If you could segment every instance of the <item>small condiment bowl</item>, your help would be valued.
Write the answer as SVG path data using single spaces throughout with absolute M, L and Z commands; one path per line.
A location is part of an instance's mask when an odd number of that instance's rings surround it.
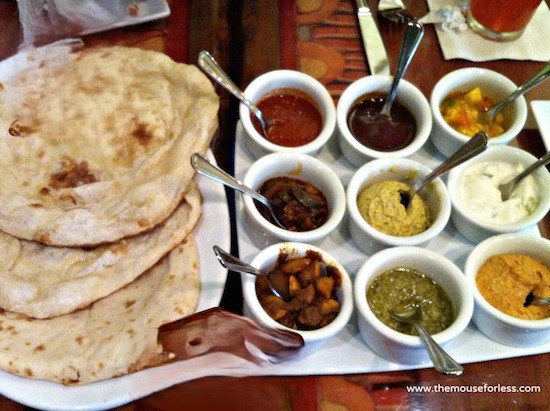
M 282 152 L 300 153 L 314 155 L 323 147 L 334 133 L 336 118 L 334 102 L 327 89 L 317 80 L 307 74 L 292 70 L 275 70 L 263 74 L 254 79 L 244 90 L 245 96 L 254 104 L 273 91 L 279 89 L 293 89 L 300 90 L 310 97 L 320 111 L 323 122 L 321 132 L 312 142 L 296 147 L 288 147 L 272 143 L 256 130 L 252 122 L 250 110 L 241 102 L 239 108 L 239 114 L 242 125 L 247 138 L 247 146 L 253 156 L 258 158 L 269 153 Z
M 262 307 L 258 298 L 255 287 L 256 277 L 249 275 L 242 275 L 242 285 L 245 307 L 245 313 L 253 318 L 264 327 L 290 330 L 298 333 L 303 337 L 305 344 L 299 355 L 301 357 L 309 354 L 317 350 L 346 327 L 351 317 L 353 310 L 353 303 L 352 282 L 346 270 L 337 260 L 324 250 L 310 244 L 290 242 L 285 242 L 272 245 L 264 249 L 252 259 L 251 265 L 265 271 L 270 271 L 275 265 L 280 253 L 288 253 L 291 258 L 305 256 L 308 250 L 319 253 L 326 265 L 334 265 L 342 275 L 342 285 L 336 293 L 340 304 L 340 311 L 334 320 L 322 328 L 314 330 L 297 330 L 286 327 L 271 318 Z
M 244 176 L 243 183 L 254 190 L 258 190 L 264 182 L 270 178 L 284 176 L 297 179 L 311 184 L 319 189 L 325 196 L 328 206 L 328 219 L 324 224 L 313 230 L 298 232 L 284 229 L 270 222 L 264 218 L 257 208 L 253 199 L 247 195 L 243 197 L 244 206 L 248 219 L 252 224 L 252 228 L 266 237 L 264 243 L 273 243 L 272 239 L 287 241 L 310 242 L 320 241 L 338 227 L 344 216 L 346 207 L 345 191 L 340 180 L 330 167 L 314 157 L 305 154 L 295 153 L 272 153 L 257 160 L 252 164 Z
M 432 126 L 432 118 L 428 101 L 419 89 L 411 83 L 405 80 L 400 80 L 397 91 L 396 102 L 400 104 L 410 112 L 416 121 L 416 134 L 412 141 L 405 147 L 394 151 L 380 151 L 369 148 L 358 141 L 353 135 L 348 125 L 348 118 L 350 110 L 358 99 L 367 94 L 374 93 L 388 93 L 392 82 L 392 76 L 372 75 L 356 80 L 346 88 L 339 99 L 336 110 L 336 120 L 339 145 L 343 154 L 349 162 L 358 167 L 372 159 L 383 158 L 408 157 L 420 149 L 428 139 Z
M 371 185 L 383 181 L 394 180 L 411 183 L 422 179 L 431 172 L 429 168 L 411 159 L 397 158 L 386 158 L 371 161 L 358 169 L 353 175 L 346 189 L 346 196 L 348 215 L 349 231 L 352 238 L 359 248 L 369 254 L 374 250 L 390 246 L 411 246 L 425 244 L 441 233 L 447 224 L 451 213 L 451 202 L 445 185 L 439 177 L 418 193 L 425 200 L 430 211 L 432 223 L 428 229 L 416 235 L 400 237 L 384 233 L 376 229 L 364 219 L 359 210 L 357 199 L 362 190 Z
M 440 79 L 435 85 L 430 97 L 430 105 L 433 117 L 433 129 L 431 135 L 431 140 L 435 146 L 444 156 L 449 157 L 470 138 L 453 129 L 444 119 L 440 109 L 441 102 L 453 91 L 469 91 L 476 87 L 480 87 L 484 95 L 491 98 L 497 103 L 516 90 L 517 86 L 508 78 L 497 72 L 482 68 L 463 68 L 449 73 Z M 527 105 L 524 97 L 520 96 L 501 111 L 504 115 L 509 128 L 502 134 L 489 139 L 489 145 L 506 145 L 522 130 L 527 118 Z
M 378 319 L 371 309 L 367 300 L 367 291 L 376 277 L 392 269 L 401 268 L 413 269 L 428 276 L 443 288 L 451 300 L 455 314 L 455 318 L 452 324 L 446 329 L 431 336 L 437 343 L 445 347 L 467 327 L 472 316 L 474 305 L 472 291 L 461 270 L 449 260 L 441 255 L 431 250 L 418 247 L 400 247 L 380 251 L 371 256 L 360 268 L 354 280 L 354 299 L 357 310 L 357 320 L 360 333 L 367 344 L 375 353 L 390 361 L 405 364 L 420 364 L 430 362 L 429 357 L 425 348 L 419 337 L 401 333 L 391 328 Z
M 476 277 L 480 268 L 491 256 L 503 254 L 523 254 L 528 255 L 550 268 L 550 240 L 532 235 L 512 233 L 494 236 L 483 241 L 474 248 L 467 258 L 465 266 L 465 275 L 472 289 L 475 303 L 473 322 L 481 332 L 493 340 L 503 345 L 524 347 L 539 345 L 550 340 L 550 318 L 539 320 L 530 320 L 518 318 L 504 313 L 493 306 L 482 296 L 476 284 Z
M 465 173 L 472 167 L 485 162 L 503 162 L 513 164 L 520 164 L 525 168 L 538 160 L 528 152 L 516 147 L 508 146 L 490 146 L 487 150 L 450 171 L 447 181 L 447 186 L 451 200 L 452 206 L 451 221 L 457 230 L 470 241 L 477 243 L 494 235 L 532 230 L 546 215 L 550 209 L 550 196 L 547 189 L 550 185 L 550 174 L 545 167 L 540 167 L 530 175 L 534 178 L 541 197 L 538 204 L 532 213 L 525 219 L 512 223 L 497 223 L 488 221 L 482 218 L 479 213 L 469 209 L 461 194 L 461 180 Z M 492 195 L 490 188 L 476 189 L 476 196 Z

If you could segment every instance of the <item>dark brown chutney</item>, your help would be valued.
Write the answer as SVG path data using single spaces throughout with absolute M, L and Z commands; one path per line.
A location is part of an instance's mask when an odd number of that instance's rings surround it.
M 416 133 L 416 122 L 413 116 L 406 108 L 396 101 L 392 104 L 390 117 L 380 114 L 387 96 L 382 93 L 370 93 L 362 96 L 354 102 L 348 114 L 347 123 L 352 135 L 362 144 L 367 147 L 374 150 L 387 152 L 401 149 L 407 146 L 413 139 Z
M 275 266 L 271 271 L 278 270 L 280 275 L 288 276 L 288 293 L 292 298 L 287 302 L 274 295 L 268 285 L 266 277 L 261 276 L 256 278 L 256 290 L 260 303 L 269 316 L 281 324 L 290 328 L 304 330 L 318 329 L 328 324 L 334 320 L 340 311 L 340 304 L 337 297 L 337 293 L 342 283 L 342 274 L 335 266 L 325 264 L 320 253 L 309 249 L 304 256 L 291 258 L 287 253 L 281 251 Z
M 301 90 L 289 88 L 281 88 L 268 93 L 259 100 L 256 105 L 260 110 L 266 120 L 272 121 L 272 124 L 268 127 L 267 140 L 275 144 L 288 147 L 295 147 L 304 145 L 312 141 L 321 133 L 323 122 L 321 113 L 316 103 L 311 97 Z M 258 132 L 263 135 L 261 126 L 257 118 L 251 114 L 251 120 L 253 125 Z
M 295 178 L 282 176 L 268 179 L 260 186 L 258 192 L 267 198 L 273 206 L 277 218 L 288 230 L 297 232 L 308 231 L 318 228 L 326 222 L 328 218 L 328 204 L 326 198 L 320 189 L 309 183 Z M 273 220 L 267 208 L 259 202 L 255 202 L 257 208 L 264 218 L 276 225 Z
M 411 335 L 418 335 L 412 326 L 398 322 L 390 316 L 389 311 L 400 306 L 417 305 L 421 312 L 421 323 L 430 335 L 443 331 L 451 325 L 455 317 L 451 300 L 443 288 L 428 276 L 416 270 L 403 267 L 399 267 L 387 271 L 376 277 L 368 288 L 366 296 L 369 306 L 378 319 L 388 326 L 400 332 Z

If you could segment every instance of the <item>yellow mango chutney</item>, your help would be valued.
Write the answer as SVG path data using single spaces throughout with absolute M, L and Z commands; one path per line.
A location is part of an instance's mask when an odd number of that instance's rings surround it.
M 502 112 L 497 113 L 492 124 L 487 124 L 481 120 L 480 113 L 485 112 L 496 105 L 494 100 L 484 95 L 478 86 L 469 91 L 461 91 L 457 90 L 452 92 L 444 98 L 440 105 L 440 111 L 445 121 L 454 129 L 460 133 L 470 137 L 481 131 L 485 132 L 489 138 L 495 137 L 504 133 L 507 129 L 506 119 Z

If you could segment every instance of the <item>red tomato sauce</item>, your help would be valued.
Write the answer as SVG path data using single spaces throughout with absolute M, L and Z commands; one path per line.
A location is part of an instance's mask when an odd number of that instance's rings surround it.
M 275 90 L 264 97 L 256 104 L 262 113 L 265 119 L 273 122 L 268 129 L 267 140 L 275 144 L 288 147 L 295 147 L 304 145 L 314 140 L 320 133 L 322 129 L 323 121 L 321 113 L 316 104 L 308 95 L 301 91 L 296 89 L 285 88 Z M 263 136 L 263 133 L 259 122 L 255 116 L 251 115 L 252 122 L 256 130 Z

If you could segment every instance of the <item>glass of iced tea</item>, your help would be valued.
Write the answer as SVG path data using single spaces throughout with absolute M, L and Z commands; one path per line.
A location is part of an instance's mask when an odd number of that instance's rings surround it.
M 467 16 L 467 21 L 471 30 L 485 38 L 497 41 L 513 41 L 520 37 L 542 0 L 471 0 L 469 10 Z

